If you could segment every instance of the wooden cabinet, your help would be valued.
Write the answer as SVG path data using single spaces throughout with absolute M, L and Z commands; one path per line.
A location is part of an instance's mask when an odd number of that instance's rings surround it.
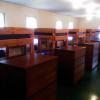
M 59 65 L 58 73 L 58 77 L 61 83 L 65 84 L 69 83 L 67 84 L 77 84 L 82 78 L 84 74 L 84 68 L 85 54 L 85 50 L 84 46 L 83 48 L 76 46 L 69 46 L 65 48 L 57 49 L 55 51 L 55 55 L 59 57 L 59 62 L 58 67 Z
M 90 40 L 93 42 L 98 42 L 99 44 L 99 50 L 98 59 L 98 63 L 100 60 L 100 40 Z
M 86 43 L 82 45 L 86 47 L 86 51 L 85 62 L 85 69 L 87 69 L 91 70 L 96 67 L 98 63 L 99 51 L 99 43 L 95 42 L 89 42 L 91 43 Z
M 56 100 L 56 73 L 57 67 L 56 69 L 57 61 L 57 57 L 53 56 L 47 56 L 49 55 L 43 56 L 39 54 L 35 54 L 33 55 L 21 56 L 3 60 L 0 61 L 0 90 L 1 94 L 0 98 L 5 98 L 2 100 Z

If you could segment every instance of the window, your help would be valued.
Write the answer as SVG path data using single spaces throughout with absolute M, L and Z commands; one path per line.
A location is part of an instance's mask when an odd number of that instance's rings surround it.
M 26 17 L 26 27 L 29 28 L 37 28 L 37 20 L 33 17 Z
M 98 35 L 98 39 L 100 40 L 100 32 Z
M 62 21 L 57 21 L 56 24 L 56 29 L 62 29 L 63 25 L 62 26 Z
M 38 39 L 36 37 L 33 42 L 34 42 L 34 45 L 38 45 Z
M 0 13 L 0 27 L 4 27 L 5 25 L 5 21 L 4 14 L 2 13 Z
M 73 37 L 72 36 L 68 36 L 68 41 L 72 41 L 73 39 Z
M 73 29 L 74 27 L 73 22 L 69 22 L 68 27 L 68 29 Z

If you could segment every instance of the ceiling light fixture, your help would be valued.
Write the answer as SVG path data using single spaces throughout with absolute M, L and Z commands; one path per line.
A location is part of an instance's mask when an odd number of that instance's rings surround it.
M 76 1 L 73 0 L 72 4 L 73 8 L 77 10 L 78 9 L 80 9 L 82 4 L 81 0 L 74 0 Z
M 73 8 L 77 10 L 81 8 L 82 8 L 84 2 L 85 4 L 85 2 L 89 0 L 69 0 L 69 2 L 71 2 Z
M 98 6 L 96 3 L 92 2 L 84 6 L 86 9 L 86 13 L 91 14 L 93 13 Z

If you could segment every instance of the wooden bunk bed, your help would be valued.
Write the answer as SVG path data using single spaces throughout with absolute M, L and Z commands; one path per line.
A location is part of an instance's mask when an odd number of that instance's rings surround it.
M 59 62 L 58 67 L 57 71 L 58 69 L 58 82 L 62 82 L 59 84 L 67 85 L 65 84 L 69 85 L 68 84 L 72 85 L 73 84 L 77 84 L 82 78 L 84 74 L 84 62 L 85 52 L 85 48 L 83 48 L 76 46 L 78 47 L 72 47 L 74 46 L 69 47 L 68 44 L 67 39 L 68 41 L 68 34 L 67 36 L 68 30 L 66 29 L 48 29 L 42 28 L 44 29 L 37 29 L 36 28 L 35 33 L 36 31 L 35 36 L 37 36 L 39 40 L 40 39 L 39 41 L 43 41 L 43 40 L 47 39 L 47 42 L 50 38 L 52 45 L 53 46 L 50 46 L 49 52 L 50 53 L 46 52 L 46 55 L 54 55 L 58 56 Z M 41 48 L 42 42 L 39 42 L 40 47 L 39 45 L 40 51 L 42 47 Z M 51 48 L 53 52 L 51 54 Z M 80 72 L 80 78 L 78 75 Z M 50 33 L 50 36 L 48 36 L 49 34 L 47 33 Z M 46 50 L 45 47 L 44 49 Z M 81 59 L 80 61 L 78 60 Z M 70 73 L 65 73 L 68 72 Z M 64 76 L 63 74 L 64 72 Z M 78 53 L 79 52 L 81 53 Z M 62 80 L 63 79 L 65 80 Z
M 45 55 L 45 56 L 38 54 L 34 53 L 33 38 L 34 40 L 34 30 L 30 29 L 14 27 L 9 27 L 5 28 L 1 28 L 0 31 L 0 46 L 1 48 L 5 47 L 6 48 L 6 52 L 5 52 L 7 57 L 0 60 L 0 90 L 1 96 L 0 94 L 0 99 L 7 100 L 56 100 L 56 72 L 57 58 L 58 57 Z M 21 47 L 21 49 L 22 53 L 17 53 L 18 52 Z M 26 45 L 27 47 L 27 44 L 29 48 L 28 51 Z M 16 55 L 14 54 L 16 51 L 17 54 Z M 22 52 L 26 52 L 28 54 L 26 54 Z M 23 50 L 23 46 L 25 47 Z M 13 56 L 12 54 L 13 52 Z
M 39 51 L 44 50 L 50 50 L 54 48 L 55 47 L 54 44 L 54 29 L 50 28 L 38 28 L 34 30 L 35 38 L 39 39 L 38 40 L 38 43 L 37 48 Z
M 8 57 L 12 56 L 17 55 L 17 54 L 14 53 L 18 53 L 19 56 L 20 54 L 24 54 L 25 53 L 25 49 L 27 45 L 29 45 L 29 49 L 30 51 L 28 52 L 33 53 L 34 53 L 33 39 L 34 35 L 34 31 L 31 29 L 22 28 L 14 27 L 7 27 L 3 28 L 0 28 L 0 48 L 5 48 L 5 56 Z M 18 50 L 17 51 L 17 52 L 14 51 Z M 22 53 L 21 51 L 22 49 Z M 19 53 L 18 52 L 19 50 Z
M 66 29 L 55 29 L 54 35 L 55 47 L 56 48 L 60 48 L 58 47 L 62 48 L 60 47 L 66 47 L 68 44 L 68 37 L 67 33 L 68 35 L 68 30 Z
M 64 84 L 62 85 L 67 84 L 67 86 L 70 82 L 70 85 L 75 84 L 77 84 L 82 78 L 84 74 L 84 59 L 83 61 L 85 54 L 85 49 L 80 47 L 72 47 L 74 46 L 70 47 L 68 45 L 68 34 L 67 36 L 68 30 L 66 29 L 50 29 L 49 28 L 49 32 L 48 31 L 48 29 L 37 29 L 37 31 L 35 30 L 36 33 L 35 32 L 36 37 L 38 35 L 38 39 L 41 39 L 38 41 L 42 41 L 44 38 L 48 40 L 50 39 L 52 43 L 51 49 L 53 50 L 52 54 L 49 48 L 49 53 L 45 53 L 48 55 L 48 54 L 50 55 L 54 55 L 58 56 L 59 61 L 58 68 L 58 82 L 62 82 L 59 84 Z M 42 42 L 39 42 L 40 48 L 41 49 Z M 76 74 L 80 73 L 80 77 L 78 77 L 78 75 Z M 48 34 L 50 31 L 51 33 L 49 37 Z M 76 53 L 78 52 L 82 52 L 80 54 Z M 80 63 L 78 59 L 82 59 L 80 61 Z M 63 73 L 65 73 L 64 76 L 63 77 Z M 73 62 L 72 64 L 72 60 L 73 58 Z M 78 65 L 75 64 L 78 63 Z M 77 58 L 75 57 L 78 56 Z M 68 73 L 65 72 L 70 72 Z M 36 34 L 37 32 L 38 34 Z M 45 37 L 44 35 L 45 33 Z M 65 80 L 62 80 L 63 79 Z
M 55 30 L 55 39 L 56 43 L 59 41 L 61 41 L 61 45 L 60 43 L 57 47 L 57 43 L 56 45 L 54 55 L 58 56 L 59 60 L 58 67 L 58 83 L 62 84 L 63 85 L 75 85 L 83 78 L 84 72 L 84 66 L 85 52 L 85 48 L 83 48 L 76 46 L 68 46 L 68 31 L 67 29 L 63 29 L 61 30 Z M 79 60 L 80 58 L 80 62 Z
M 95 37 L 96 33 L 96 29 L 86 29 L 85 34 L 85 42 L 91 42 L 91 40 Z
M 39 44 L 38 42 L 39 49 L 43 48 L 42 45 L 45 44 L 45 48 L 43 49 L 52 49 L 56 48 L 56 44 L 57 46 L 56 42 L 59 41 L 65 41 L 67 45 L 67 31 L 68 33 L 67 29 L 60 29 L 46 28 L 38 28 L 36 29 L 35 30 L 35 37 L 38 38 Z
M 94 29 L 78 30 L 80 29 L 71 29 L 73 30 L 69 30 L 69 32 L 68 36 L 72 36 L 73 38 L 73 43 L 72 41 L 73 45 L 84 46 L 86 47 L 85 64 L 85 69 L 87 69 L 91 70 L 96 67 L 96 66 L 98 63 L 98 56 L 99 48 L 99 44 L 95 42 L 91 42 L 92 39 L 94 38 L 96 30 Z
M 80 43 L 85 42 L 85 35 L 84 30 L 80 29 L 69 29 L 68 32 L 68 38 L 71 37 L 72 39 L 73 40 L 68 39 L 68 44 L 71 45 L 78 45 Z
M 98 62 L 99 46 L 100 45 L 96 42 L 90 41 L 94 39 L 96 32 L 96 30 L 94 29 L 86 29 L 85 32 L 84 39 L 83 43 L 79 43 L 78 42 L 79 46 L 85 46 L 86 47 L 86 51 L 85 62 L 85 69 L 91 70 L 95 68 L 97 66 Z

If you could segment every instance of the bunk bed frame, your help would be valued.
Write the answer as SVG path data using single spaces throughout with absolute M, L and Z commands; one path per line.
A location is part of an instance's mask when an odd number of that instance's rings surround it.
M 70 45 L 77 45 L 82 42 L 84 43 L 85 41 L 85 34 L 84 30 L 80 29 L 69 29 L 68 32 L 68 38 L 69 36 L 73 37 L 72 44 Z M 69 45 L 69 40 L 68 43 Z
M 53 44 L 54 40 L 54 29 L 48 28 L 38 28 L 34 30 L 35 38 L 38 38 L 38 50 L 49 50 L 53 48 L 54 48 L 54 42 Z
M 0 28 L 0 48 L 6 48 L 6 52 L 5 53 L 6 57 L 10 57 L 12 55 L 9 55 L 13 52 L 11 51 L 15 49 L 19 50 L 19 49 L 23 51 L 21 52 L 24 52 L 25 51 L 24 46 L 25 48 L 28 44 L 30 49 L 29 53 L 30 52 L 32 55 L 34 52 L 33 39 L 34 35 L 34 31 L 31 29 L 22 28 L 16 27 L 3 27 L 5 28 Z M 25 53 L 21 53 L 23 54 Z
M 38 28 L 36 29 L 35 30 L 35 38 L 38 38 L 38 49 L 41 50 L 51 50 L 56 48 L 57 46 L 57 41 L 64 41 L 67 46 L 67 31 L 68 33 L 67 29 L 60 29 L 46 28 Z M 44 49 L 43 47 L 43 43 L 44 44 L 46 45 Z
M 68 44 L 68 34 L 67 36 L 68 30 L 66 29 L 55 29 L 54 39 L 55 37 L 54 42 L 55 40 L 55 48 L 60 47 L 66 47 Z M 60 41 L 64 42 L 59 44 L 61 45 L 57 46 L 57 42 L 58 42 Z

